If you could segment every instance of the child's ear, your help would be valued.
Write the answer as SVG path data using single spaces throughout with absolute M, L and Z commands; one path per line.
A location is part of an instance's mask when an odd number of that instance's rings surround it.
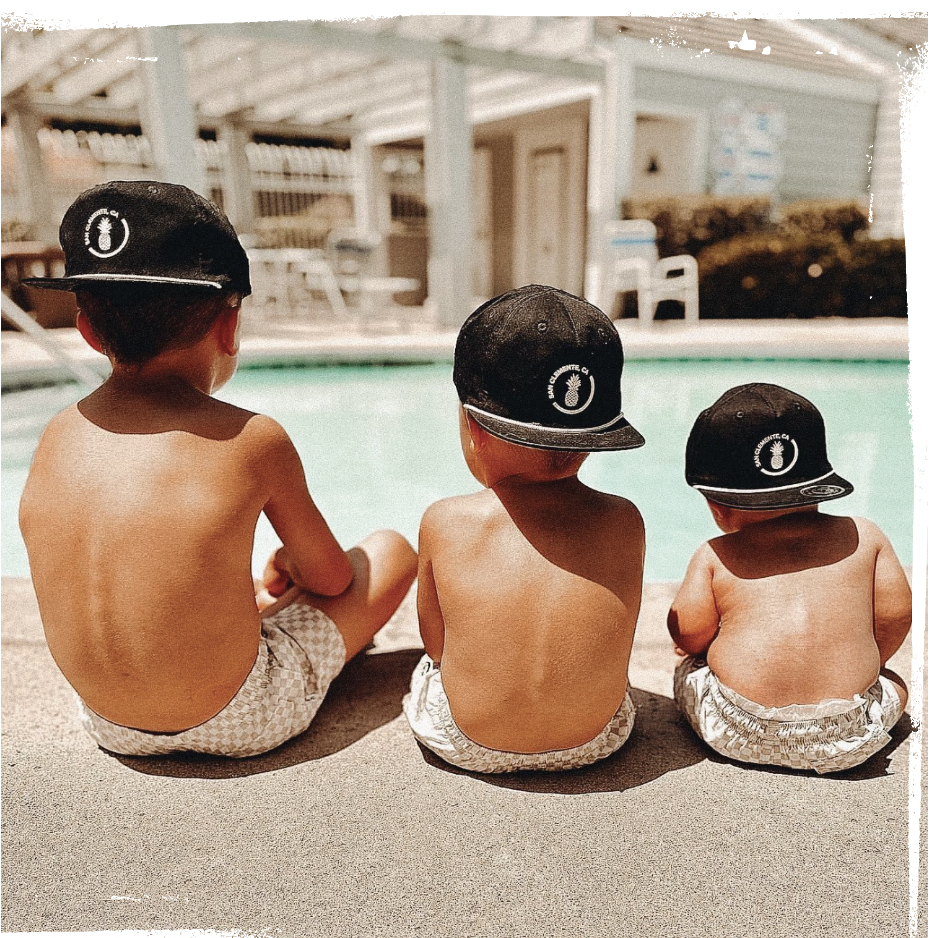
M 232 357 L 238 355 L 240 344 L 240 307 L 236 307 L 224 310 L 218 318 L 215 324 L 220 347 L 223 352 Z
M 474 450 L 480 450 L 484 449 L 487 443 L 489 436 L 488 432 L 476 422 L 472 415 L 467 412 L 465 414 L 467 427 L 472 445 Z
M 707 500 L 707 505 L 715 521 L 720 528 L 723 518 L 723 513 L 721 507 L 711 500 Z
M 81 336 L 90 347 L 101 354 L 105 354 L 102 344 L 93 329 L 87 317 L 83 311 L 79 309 L 77 315 L 76 322 L 76 326 Z

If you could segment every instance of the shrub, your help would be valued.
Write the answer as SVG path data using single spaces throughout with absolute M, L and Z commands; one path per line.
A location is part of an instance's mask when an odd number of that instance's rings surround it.
M 658 249 L 660 258 L 687 253 L 696 257 L 703 248 L 738 235 L 772 230 L 770 199 L 763 197 L 721 197 L 698 195 L 670 197 L 634 197 L 623 201 L 623 217 L 649 219 L 657 228 Z
M 844 241 L 851 242 L 859 232 L 866 231 L 868 227 L 868 216 L 863 206 L 859 201 L 845 200 L 804 200 L 788 204 L 780 210 L 777 226 L 780 232 L 788 236 L 802 235 L 821 236 L 838 234 Z
M 773 235 L 744 235 L 707 247 L 699 256 L 700 315 L 704 318 L 811 318 L 819 316 L 906 316 L 905 244 L 902 240 L 846 242 L 841 236 Z

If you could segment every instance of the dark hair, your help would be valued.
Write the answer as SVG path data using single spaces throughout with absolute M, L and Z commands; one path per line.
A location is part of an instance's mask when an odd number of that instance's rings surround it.
M 211 289 L 182 287 L 160 284 L 112 284 L 76 291 L 77 302 L 106 353 L 122 365 L 141 365 L 167 350 L 188 347 L 197 343 L 207 334 L 221 313 L 239 304 L 239 294 Z

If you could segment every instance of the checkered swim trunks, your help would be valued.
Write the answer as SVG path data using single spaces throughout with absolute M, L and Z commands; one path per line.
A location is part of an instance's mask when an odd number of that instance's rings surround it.
M 701 657 L 687 657 L 677 666 L 674 677 L 674 699 L 695 731 L 712 748 L 721 754 L 738 761 L 815 771 L 820 774 L 842 771 L 859 765 L 883 748 L 891 739 L 889 731 L 902 713 L 902 705 L 892 682 L 883 676 L 862 694 L 846 699 L 827 700 L 817 704 L 765 707 L 746 698 L 722 684 Z
M 622 746 L 632 732 L 635 716 L 635 707 L 628 692 L 617 713 L 599 735 L 582 745 L 569 749 L 548 751 L 540 753 L 516 753 L 490 749 L 476 743 L 465 735 L 455 724 L 442 683 L 440 668 L 425 654 L 412 675 L 410 692 L 403 700 L 403 711 L 416 738 L 426 747 L 448 762 L 466 770 L 483 773 L 499 773 L 526 770 L 558 771 L 583 767 L 611 755 Z
M 109 722 L 91 710 L 78 698 L 79 713 L 82 724 L 99 746 L 112 752 L 137 756 L 161 755 L 178 751 L 189 751 L 240 758 L 257 755 L 271 750 L 304 731 L 315 716 L 331 683 L 345 664 L 345 645 L 336 625 L 323 612 L 311 606 L 300 593 L 295 601 L 262 621 L 257 661 L 238 692 L 222 710 L 204 723 L 178 733 L 159 733 L 130 728 Z

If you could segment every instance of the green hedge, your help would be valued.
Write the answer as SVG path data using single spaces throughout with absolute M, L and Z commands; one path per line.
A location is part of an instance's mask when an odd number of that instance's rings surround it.
M 636 197 L 623 201 L 623 218 L 647 218 L 657 227 L 659 256 L 664 257 L 685 253 L 697 257 L 702 250 L 714 244 L 742 235 L 774 232 L 791 237 L 802 235 L 819 237 L 837 235 L 849 242 L 868 227 L 868 219 L 863 204 L 856 200 L 803 200 L 787 204 L 774 214 L 768 197 L 722 197 L 700 195 L 672 197 Z
M 859 232 L 866 231 L 869 223 L 867 214 L 861 202 L 845 200 L 805 200 L 788 204 L 780 210 L 777 226 L 780 233 L 791 237 L 800 235 L 817 236 L 829 236 L 836 234 L 846 241 L 851 242 Z
M 700 317 L 717 319 L 808 318 L 823 316 L 906 316 L 905 243 L 899 239 L 846 241 L 840 236 L 818 236 L 770 234 L 736 237 L 704 249 L 699 256 Z
M 705 247 L 741 234 L 772 230 L 770 199 L 764 197 L 679 196 L 675 197 L 637 197 L 624 200 L 622 208 L 624 218 L 649 219 L 657 228 L 658 251 L 661 258 L 686 253 L 695 256 Z

